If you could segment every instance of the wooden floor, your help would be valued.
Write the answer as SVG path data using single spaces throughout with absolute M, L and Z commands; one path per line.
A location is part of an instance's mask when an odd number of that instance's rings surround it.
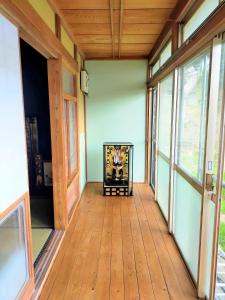
M 60 250 L 40 296 L 39 300 L 61 300 L 65 299 L 72 300 L 78 299 L 82 300 L 95 299 L 101 300 L 114 299 L 125 299 L 129 300 L 138 299 L 175 299 L 180 300 L 197 299 L 195 289 L 172 237 L 168 234 L 166 225 L 149 187 L 143 184 L 135 184 L 135 197 L 102 197 L 102 185 L 96 184 L 88 184 L 82 197 L 81 202 L 72 220 Z

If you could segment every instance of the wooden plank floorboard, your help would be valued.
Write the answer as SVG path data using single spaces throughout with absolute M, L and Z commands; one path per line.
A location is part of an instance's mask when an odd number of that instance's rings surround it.
M 183 293 L 190 299 L 196 299 L 197 295 L 193 283 L 185 265 L 180 255 L 176 255 L 178 249 L 173 238 L 168 232 L 167 225 L 160 211 L 156 202 L 155 201 L 151 201 L 150 205 L 152 205 L 152 208 L 156 217 L 157 222 L 163 238 L 172 262 L 175 268 L 175 272 L 176 272 L 178 278 L 183 279 L 179 281 L 183 291 Z M 154 195 L 145 187 L 146 191 L 146 194 L 147 198 L 151 198 L 152 200 L 154 199 Z
M 122 230 L 122 241 L 123 245 L 122 249 L 123 253 L 124 287 L 124 299 L 129 300 L 135 300 L 140 299 L 138 285 L 136 266 L 134 254 L 133 242 L 132 237 L 130 222 L 129 211 L 129 207 L 131 204 L 130 199 L 126 198 L 125 197 L 121 203 L 121 208 Z
M 151 276 L 148 267 L 147 259 L 145 251 L 142 237 L 138 220 L 135 205 L 133 202 L 129 209 L 130 217 L 131 228 L 133 243 L 135 259 L 137 275 L 139 291 L 140 299 L 148 299 L 150 300 L 155 299 L 153 291 Z
M 134 197 L 102 197 L 102 184 L 88 184 L 84 192 L 79 206 L 72 219 L 58 254 L 39 298 L 41 300 L 136 300 L 140 299 L 159 300 L 190 300 L 197 299 L 195 289 L 188 272 L 172 237 L 168 232 L 166 224 L 148 186 L 143 184 L 136 184 Z
M 141 230 L 146 255 L 150 274 L 151 274 L 151 278 L 153 287 L 154 294 L 156 299 L 164 300 L 168 300 L 170 299 L 165 279 L 163 275 L 163 271 L 160 262 L 157 251 L 156 250 L 157 246 L 155 244 L 153 239 L 151 230 L 150 230 L 147 218 L 141 202 L 139 197 L 140 197 L 138 190 L 139 189 L 136 189 L 135 194 L 135 205 L 136 209 Z
M 122 236 L 121 205 L 121 201 L 123 201 L 120 197 L 117 197 L 113 198 L 113 209 L 112 238 L 112 242 L 111 265 L 111 270 L 110 293 L 110 299 L 113 300 L 123 300 L 124 298 L 124 287 L 123 264 L 123 251 Z
M 180 300 L 180 299 L 184 300 L 188 299 L 187 295 L 184 295 L 180 284 L 180 280 L 177 276 L 169 254 L 166 247 L 165 243 L 157 222 L 152 206 L 155 202 L 147 197 L 146 196 L 145 186 L 141 188 L 138 185 L 138 188 L 143 206 L 145 210 L 146 214 L 156 247 L 160 261 L 170 297 L 172 299 Z

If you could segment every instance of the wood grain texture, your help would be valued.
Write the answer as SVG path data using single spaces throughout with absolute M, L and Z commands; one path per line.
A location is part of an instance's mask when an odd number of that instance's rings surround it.
M 80 203 L 69 226 L 60 250 L 40 296 L 38 300 L 77 299 L 115 300 L 124 299 L 129 300 L 134 299 L 167 300 L 171 299 L 180 300 L 186 300 L 197 299 L 196 291 L 174 241 L 172 237 L 167 230 L 166 224 L 155 201 L 149 186 L 142 184 L 136 184 L 134 188 L 134 197 L 102 197 L 102 184 L 89 183 L 84 192 Z
M 142 43 L 147 44 L 154 43 L 160 34 L 162 29 L 167 22 L 171 22 L 170 16 L 178 1 L 176 0 L 92 0 L 94 1 L 84 0 L 71 1 L 65 0 L 56 0 L 57 3 L 66 21 L 69 25 L 74 36 L 84 52 L 87 59 L 111 57 L 112 58 L 125 58 L 131 55 L 137 58 L 147 57 L 151 50 L 153 45 L 149 46 L 148 51 L 146 49 L 137 51 L 134 49 L 136 44 Z M 110 40 L 112 45 L 112 50 L 110 55 L 107 48 L 103 48 L 96 51 L 95 44 L 110 44 Z M 85 49 L 84 44 L 92 44 L 94 49 Z M 123 43 L 130 44 L 128 51 L 123 47 Z
M 107 9 L 108 7 L 108 0 L 78 0 L 74 1 L 68 0 L 57 0 L 58 6 L 62 9 Z M 152 8 L 173 8 L 175 5 L 177 1 L 175 0 L 125 0 L 125 9 L 131 9 Z M 120 4 L 120 0 L 115 0 L 114 3 L 114 7 L 115 9 L 119 9 Z
M 55 229 L 64 229 L 68 226 L 67 204 L 65 200 L 66 198 L 66 159 L 65 161 L 66 154 L 65 143 L 64 120 L 64 112 L 62 75 L 62 59 L 48 59 L 48 80 L 49 92 L 50 114 L 50 119 L 52 142 L 52 166 L 54 179 L 53 181 L 54 203 L 54 213 Z

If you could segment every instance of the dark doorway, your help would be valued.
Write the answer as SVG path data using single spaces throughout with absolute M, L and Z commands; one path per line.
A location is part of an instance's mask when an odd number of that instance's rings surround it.
M 33 257 L 36 265 L 40 256 L 49 239 L 54 228 L 53 199 L 52 174 L 51 132 L 50 127 L 49 97 L 48 90 L 47 59 L 24 41 L 20 39 L 21 53 L 21 59 L 23 88 L 24 100 L 25 122 L 27 145 L 28 168 L 30 197 L 32 231 L 33 253 Z

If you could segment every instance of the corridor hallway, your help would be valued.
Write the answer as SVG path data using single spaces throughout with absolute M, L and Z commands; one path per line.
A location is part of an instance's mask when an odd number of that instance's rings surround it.
M 125 299 L 129 300 L 136 299 L 174 299 L 178 300 L 197 299 L 196 292 L 187 270 L 171 235 L 167 232 L 167 227 L 157 204 L 154 200 L 153 195 L 148 185 L 142 184 L 135 184 L 134 191 L 134 197 L 102 197 L 102 184 L 90 183 L 86 187 L 79 206 L 72 219 L 58 254 L 40 295 L 39 300 L 72 300 L 79 299 L 83 300 L 92 299 L 104 300 L 111 299 Z

